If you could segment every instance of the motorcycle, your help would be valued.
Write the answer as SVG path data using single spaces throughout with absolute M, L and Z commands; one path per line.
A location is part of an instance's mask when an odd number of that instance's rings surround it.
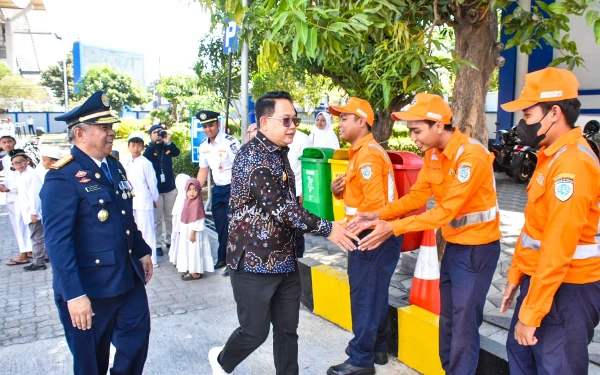
M 23 149 L 31 161 L 30 163 L 30 167 L 34 168 L 41 163 L 42 159 L 41 152 L 38 147 L 39 141 L 39 137 L 35 137 L 32 141 L 26 142 Z
M 600 123 L 595 120 L 591 120 L 584 126 L 583 133 L 584 137 L 598 158 L 600 158 L 600 148 L 596 142 L 596 138 L 600 130 Z
M 511 167 L 511 161 L 513 157 L 513 151 L 515 146 L 518 145 L 519 141 L 516 134 L 516 127 L 514 126 L 509 130 L 501 129 L 495 132 L 498 136 L 498 141 L 489 143 L 489 149 L 495 156 L 493 166 L 495 172 L 505 172 L 510 177 L 514 176 Z M 497 122 L 496 125 L 497 127 L 501 124 Z
M 537 163 L 537 149 L 529 146 L 528 146 L 518 144 L 514 146 L 513 155 L 511 162 L 511 167 L 513 180 L 517 183 L 523 183 L 528 181 L 534 173 Z

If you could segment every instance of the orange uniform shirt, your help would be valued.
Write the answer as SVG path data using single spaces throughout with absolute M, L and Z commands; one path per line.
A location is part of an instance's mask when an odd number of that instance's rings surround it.
M 344 200 L 346 216 L 349 220 L 355 215 L 357 211 L 366 212 L 374 211 L 397 199 L 397 194 L 393 172 L 393 166 L 386 151 L 377 143 L 372 134 L 368 134 L 349 150 L 349 163 L 345 178 L 346 183 L 343 192 L 335 198 Z
M 463 134 L 455 128 L 451 140 L 443 151 L 432 149 L 426 152 L 424 165 L 418 175 L 417 181 L 411 188 L 410 193 L 402 197 L 397 201 L 379 210 L 380 219 L 392 220 L 424 206 L 433 194 L 436 207 L 421 214 L 408 217 L 391 222 L 395 236 L 409 232 L 441 228 L 444 238 L 450 242 L 465 245 L 478 245 L 485 244 L 501 239 L 501 233 L 499 227 L 499 212 L 492 164 L 494 156 L 479 142 Z
M 519 237 L 508 276 L 508 282 L 519 284 L 523 273 L 532 277 L 528 294 L 524 300 L 519 315 L 519 320 L 527 325 L 539 327 L 542 319 L 550 310 L 555 293 L 562 283 L 584 284 L 600 280 L 600 238 L 599 234 L 600 198 L 600 168 L 598 160 L 583 137 L 581 128 L 575 128 L 562 136 L 550 147 L 539 149 L 537 166 L 527 189 L 528 201 L 525 210 L 525 224 Z

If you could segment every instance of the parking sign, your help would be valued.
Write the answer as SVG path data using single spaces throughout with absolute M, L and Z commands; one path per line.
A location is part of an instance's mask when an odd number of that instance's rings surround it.
M 239 29 L 237 25 L 234 21 L 228 20 L 228 24 L 225 28 L 223 44 L 223 54 L 229 54 L 237 52 L 239 43 L 238 34 Z
M 191 154 L 192 162 L 198 164 L 200 159 L 199 152 L 200 144 L 207 138 L 201 126 L 200 120 L 194 116 L 191 120 L 191 133 L 190 131 L 191 139 Z

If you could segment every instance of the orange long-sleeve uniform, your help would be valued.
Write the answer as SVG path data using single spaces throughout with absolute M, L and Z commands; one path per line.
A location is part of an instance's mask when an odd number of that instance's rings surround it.
M 411 188 L 410 193 L 378 211 L 381 219 L 390 221 L 425 205 L 433 194 L 436 207 L 423 213 L 392 221 L 393 232 L 396 236 L 409 232 L 441 228 L 443 236 L 447 241 L 463 245 L 477 245 L 486 244 L 500 239 L 499 214 L 492 163 L 494 156 L 479 142 L 461 133 L 458 129 L 454 127 L 454 133 L 444 150 L 432 149 L 426 152 L 424 165 L 418 174 L 417 181 Z
M 369 134 L 349 149 L 349 164 L 346 173 L 344 190 L 335 198 L 344 200 L 346 217 L 350 220 L 355 215 L 357 211 L 366 212 L 374 211 L 397 199 L 397 194 L 393 172 L 393 166 L 389 157 L 384 149 L 377 143 L 372 134 Z
M 600 166 L 598 160 L 582 135 L 581 128 L 576 128 L 563 135 L 550 146 L 539 149 L 537 166 L 527 189 L 528 201 L 525 210 L 525 223 L 517 243 L 508 275 L 508 281 L 516 284 L 520 283 L 523 274 L 531 276 L 529 291 L 523 302 L 519 315 L 519 320 L 529 326 L 539 327 L 543 318 L 550 310 L 555 293 L 562 283 L 583 284 L 600 280 L 600 229 L 599 225 L 600 209 Z

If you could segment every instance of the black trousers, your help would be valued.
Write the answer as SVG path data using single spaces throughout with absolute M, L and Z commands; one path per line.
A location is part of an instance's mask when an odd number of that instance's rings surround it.
M 277 375 L 295 375 L 299 373 L 298 360 L 298 339 L 297 330 L 299 319 L 299 313 L 301 289 L 300 278 L 298 270 L 285 274 L 261 274 L 245 272 L 241 263 L 237 270 L 230 272 L 231 281 L 235 300 L 237 304 L 237 310 L 240 327 L 231 334 L 218 359 L 223 369 L 229 373 L 264 342 L 268 336 L 271 323 L 273 327 L 273 345 L 274 361 Z

